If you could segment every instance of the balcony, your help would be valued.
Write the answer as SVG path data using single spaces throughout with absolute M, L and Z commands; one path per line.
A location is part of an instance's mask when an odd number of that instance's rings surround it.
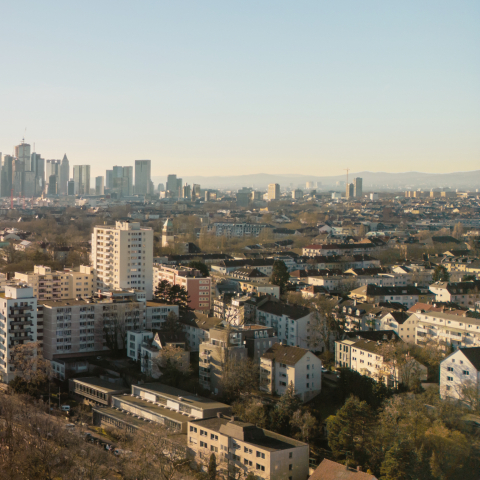
M 10 306 L 10 308 L 11 312 L 17 310 L 33 310 L 33 306 L 31 305 L 25 305 L 21 306 Z
M 31 333 L 31 328 L 19 329 L 14 329 L 12 328 L 8 330 L 8 333 L 12 334 L 19 333 Z

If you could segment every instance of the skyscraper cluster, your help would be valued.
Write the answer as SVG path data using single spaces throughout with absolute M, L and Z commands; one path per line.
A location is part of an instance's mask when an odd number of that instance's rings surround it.
M 363 195 L 362 178 L 358 177 L 356 179 L 355 177 L 353 183 L 348 183 L 346 186 L 346 197 L 347 199 L 354 198 L 361 198 Z
M 154 188 L 151 178 L 151 160 L 135 160 L 135 166 L 115 166 L 110 170 L 106 170 L 105 176 L 98 176 L 91 180 L 91 165 L 73 165 L 73 177 L 72 179 L 68 157 L 65 153 L 62 160 L 56 159 L 45 160 L 39 153 L 31 152 L 31 146 L 23 141 L 14 148 L 14 155 L 0 155 L 1 166 L 0 171 L 0 197 L 7 197 L 12 196 L 19 197 L 36 197 L 44 195 L 54 196 L 59 195 L 102 195 L 106 193 L 113 194 L 119 197 L 126 197 L 134 195 L 146 195 L 154 192 Z M 182 196 L 182 182 L 180 178 L 175 185 L 176 196 Z

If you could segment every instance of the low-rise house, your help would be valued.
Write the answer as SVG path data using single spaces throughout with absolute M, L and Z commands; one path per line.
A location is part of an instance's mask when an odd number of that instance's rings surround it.
M 304 480 L 308 477 L 309 461 L 309 445 L 299 441 L 258 427 L 252 424 L 238 421 L 235 417 L 228 418 L 223 415 L 217 417 L 203 420 L 190 421 L 188 425 L 188 445 L 195 453 L 197 460 L 207 463 L 211 453 L 215 453 L 217 457 L 217 464 L 221 470 L 225 468 L 232 472 L 241 472 L 243 478 L 253 471 L 255 478 L 266 479 Z
M 408 344 L 415 344 L 416 342 L 415 336 L 417 321 L 417 317 L 406 312 L 394 311 L 387 313 L 377 320 L 376 325 L 378 330 L 394 330 L 404 342 Z
M 443 360 L 440 365 L 440 396 L 444 399 L 454 399 L 459 400 L 471 407 L 477 406 L 480 401 L 480 347 L 471 347 L 467 348 L 461 347 L 452 353 Z
M 318 395 L 321 390 L 321 373 L 322 363 L 320 359 L 310 351 L 306 349 L 276 343 L 263 354 L 260 361 L 261 372 L 260 377 L 260 389 L 270 394 L 283 395 L 289 385 L 293 385 L 296 394 L 304 403 Z

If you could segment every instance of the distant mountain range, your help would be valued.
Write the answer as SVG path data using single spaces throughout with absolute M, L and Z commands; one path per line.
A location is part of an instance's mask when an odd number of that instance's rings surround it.
M 480 188 L 480 170 L 466 172 L 457 172 L 441 174 L 418 172 L 391 173 L 383 172 L 370 172 L 366 171 L 355 173 L 349 173 L 349 183 L 356 177 L 362 177 L 364 190 L 396 190 L 408 188 L 415 189 L 422 188 L 429 189 L 437 187 L 446 187 L 464 189 L 471 189 Z M 183 177 L 183 183 L 191 184 L 195 183 L 199 184 L 204 188 L 218 189 L 223 188 L 237 189 L 243 187 L 250 187 L 258 189 L 266 189 L 269 183 L 279 183 L 281 187 L 296 187 L 305 188 L 307 182 L 319 182 L 319 190 L 340 188 L 337 182 L 346 182 L 346 175 L 328 176 L 314 176 L 299 174 L 290 174 L 292 175 L 259 173 L 235 176 L 191 176 Z M 155 184 L 166 182 L 166 177 L 155 176 L 151 178 Z

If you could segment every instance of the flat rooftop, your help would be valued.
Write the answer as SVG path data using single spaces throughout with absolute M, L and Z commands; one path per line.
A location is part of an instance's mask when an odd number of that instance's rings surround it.
M 118 395 L 113 398 L 119 399 L 119 400 L 135 407 L 152 413 L 157 415 L 161 417 L 165 417 L 177 422 L 182 423 L 194 420 L 194 417 L 174 411 L 168 408 L 148 401 L 143 399 L 138 398 L 129 394 L 130 395 Z M 129 417 L 132 415 L 125 414 Z
M 191 394 L 191 393 L 166 385 L 159 383 L 149 383 L 141 385 L 136 385 L 134 387 L 154 393 L 159 394 L 172 400 L 186 404 L 198 409 L 209 409 L 230 408 L 230 406 L 207 398 Z
M 109 393 L 118 392 L 122 390 L 128 390 L 128 388 L 120 384 L 113 383 L 106 380 L 101 379 L 97 377 L 87 377 L 83 378 L 76 378 L 72 380 L 76 383 L 80 383 L 103 391 Z

